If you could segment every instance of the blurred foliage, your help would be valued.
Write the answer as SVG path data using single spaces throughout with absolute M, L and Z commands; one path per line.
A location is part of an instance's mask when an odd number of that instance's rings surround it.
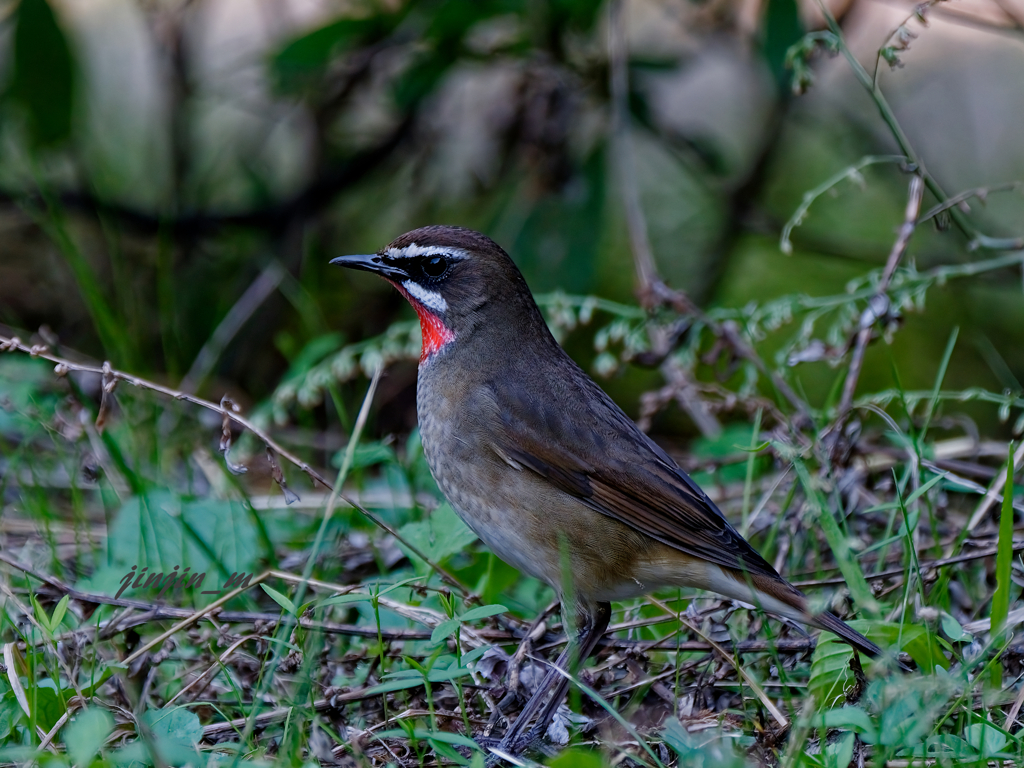
M 268 27 L 260 17 L 238 19 L 215 3 L 116 4 L 74 14 L 40 0 L 23 0 L 10 17 L 1 193 L 12 206 L 0 292 L 0 320 L 29 332 L 45 323 L 65 344 L 142 373 L 165 371 L 197 388 L 229 386 L 254 403 L 321 357 L 383 331 L 409 311 L 383 284 L 326 268 L 332 254 L 376 249 L 407 228 L 437 220 L 465 224 L 490 233 L 512 253 L 534 288 L 632 301 L 633 280 L 608 119 L 607 5 L 576 0 L 536 3 L 523 0 L 353 3 L 330 16 L 293 15 L 290 23 Z M 636 152 L 636 175 L 654 255 L 669 283 L 690 292 L 702 306 L 738 306 L 799 290 L 824 295 L 883 259 L 900 210 L 901 182 L 896 167 L 857 174 L 863 193 L 839 185 L 813 204 L 786 260 L 763 234 L 780 229 L 808 188 L 865 154 L 890 147 L 882 123 L 864 117 L 866 102 L 840 63 L 819 55 L 813 11 L 788 0 L 766 3 L 756 20 L 727 2 L 704 5 L 633 0 L 624 15 L 630 54 L 629 133 Z M 954 372 L 977 368 L 986 387 L 1018 386 L 1024 366 L 1018 310 L 988 313 L 989 299 L 972 290 L 952 295 L 940 322 L 904 329 L 907 347 L 925 350 L 942 344 L 954 324 L 968 330 Z M 967 174 L 954 154 L 942 149 L 928 157 L 932 170 L 955 185 L 1000 180 L 1024 166 L 1016 145 L 1000 144 L 1002 163 L 980 162 Z M 931 54 L 953 30 L 942 26 L 914 41 L 915 67 L 878 75 L 898 99 L 924 77 L 942 81 L 945 64 Z M 919 229 L 912 252 L 920 268 L 965 259 L 962 235 Z M 413 368 L 399 368 L 384 391 L 387 429 L 410 429 Z M 603 357 L 594 369 L 614 376 L 607 384 L 629 408 L 652 376 Z M 1019 220 L 1020 206 L 1009 193 L 970 215 L 996 233 Z M 928 147 L 931 118 L 917 108 L 903 110 L 908 129 Z M 816 71 L 829 85 L 795 100 L 790 86 Z M 909 388 L 925 386 L 932 373 L 916 362 L 900 372 Z M 874 353 L 868 358 L 865 381 L 888 378 L 889 364 Z M 685 418 L 667 412 L 658 429 L 690 432 Z M 587 363 L 587 339 L 571 333 L 565 343 Z M 1008 49 L 994 71 L 997 81 L 1019 64 Z M 811 375 L 801 382 L 814 400 L 830 385 Z M 357 392 L 346 384 L 330 402 L 349 408 Z M 959 33 L 966 47 L 988 44 L 988 35 Z M 856 21 L 866 30 L 887 29 L 884 17 Z M 907 47 L 913 38 L 900 32 L 885 43 Z M 991 118 L 1016 103 L 984 105 Z M 947 95 L 944 108 L 955 109 L 961 90 Z
M 403 300 L 379 280 L 327 267 L 332 255 L 374 251 L 411 227 L 443 221 L 487 232 L 520 264 L 557 338 L 658 439 L 688 441 L 686 465 L 782 571 L 826 581 L 840 571 L 852 587 L 829 605 L 866 611 L 858 627 L 884 645 L 908 652 L 922 674 L 896 683 L 877 667 L 859 681 L 847 647 L 824 635 L 813 651 L 775 651 L 773 642 L 802 642 L 790 628 L 724 602 L 676 592 L 660 596 L 719 642 L 768 642 L 741 661 L 793 720 L 788 741 L 766 727 L 767 716 L 733 668 L 701 650 L 680 650 L 679 623 L 639 599 L 617 608 L 631 643 L 665 643 L 637 657 L 651 672 L 640 682 L 628 648 L 585 681 L 638 725 L 637 760 L 692 765 L 786 764 L 844 768 L 867 751 L 873 760 L 1022 761 L 1022 738 L 1001 718 L 1019 693 L 1020 653 L 982 626 L 994 580 L 1001 585 L 1000 615 L 1018 592 L 1012 474 L 1001 529 L 966 524 L 1024 426 L 1024 302 L 1021 297 L 1022 186 L 1024 147 L 1013 130 L 1024 111 L 1020 22 L 996 13 L 961 19 L 935 1 L 903 9 L 854 1 L 819 5 L 791 0 L 618 0 L 627 59 L 610 60 L 611 5 L 583 0 L 361 0 L 320 6 L 277 0 L 253 8 L 216 0 L 82 4 L 24 0 L 9 4 L 0 41 L 0 324 L 71 359 L 91 358 L 217 400 L 225 393 L 314 467 L 347 467 L 346 488 L 402 538 L 386 536 L 350 505 L 332 506 L 287 463 L 282 470 L 302 501 L 284 507 L 263 444 L 246 432 L 220 462 L 221 417 L 119 387 L 105 398 L 100 375 L 53 376 L 52 364 L 8 354 L 0 358 L 1 548 L 37 575 L 5 565 L 0 627 L 6 652 L 0 684 L 0 759 L 54 765 L 187 764 L 202 749 L 259 763 L 348 760 L 355 739 L 381 764 L 399 743 L 412 765 L 434 755 L 478 767 L 483 755 L 452 726 L 488 714 L 477 693 L 500 685 L 509 658 L 478 633 L 525 630 L 552 600 L 551 590 L 487 553 L 442 499 L 422 457 L 413 405 L 419 330 Z M 135 607 L 67 600 L 40 572 L 83 591 L 115 594 L 129 572 L 165 578 L 188 567 L 214 592 L 242 573 L 267 579 L 231 600 L 215 624 L 198 624 L 122 665 L 173 618 L 138 619 L 160 589 L 131 586 Z M 621 201 L 634 184 L 646 238 L 665 282 L 686 292 L 704 314 L 637 306 L 632 248 L 638 234 Z M 837 457 L 822 448 L 849 372 L 853 340 L 864 324 L 875 329 Z M 882 270 L 904 212 L 909 172 L 930 183 L 909 250 L 889 282 Z M 993 545 L 1002 551 L 998 575 L 978 556 L 937 577 L 916 559 Z M 590 739 L 602 710 L 584 697 L 558 720 L 566 739 Z M 366 438 L 353 434 L 366 378 L 385 363 Z M 576 745 L 549 764 L 605 766 L 609 754 Z M 200 609 L 219 597 L 176 585 L 165 604 Z M 247 724 L 265 703 L 289 715 L 255 736 Z M 35 748 L 60 723 L 67 757 Z M 287 623 L 290 616 L 344 627 L 335 636 Z M 614 105 L 609 75 L 621 62 L 628 92 Z M 450 573 L 468 594 L 443 584 L 414 548 Z M 307 594 L 288 575 L 305 570 L 321 582 Z M 872 577 L 885 566 L 901 572 L 891 584 Z M 210 685 L 182 690 L 203 669 Z M 725 342 L 732 329 L 753 354 Z M 696 418 L 693 391 L 712 419 Z

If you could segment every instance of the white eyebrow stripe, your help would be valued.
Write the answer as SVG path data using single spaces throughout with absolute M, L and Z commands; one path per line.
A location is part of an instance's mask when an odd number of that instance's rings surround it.
M 436 313 L 444 313 L 447 309 L 447 303 L 441 294 L 427 289 L 412 280 L 407 280 L 402 283 L 403 288 L 415 299 L 428 309 Z
M 437 246 L 420 246 L 413 243 L 402 248 L 388 248 L 385 252 L 388 257 L 393 258 L 413 258 L 425 256 L 441 255 L 445 255 L 455 259 L 462 260 L 469 258 L 469 254 L 464 249 L 451 247 Z

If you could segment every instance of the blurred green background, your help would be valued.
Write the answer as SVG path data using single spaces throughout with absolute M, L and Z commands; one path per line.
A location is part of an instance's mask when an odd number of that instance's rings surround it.
M 636 303 L 609 84 L 609 5 L 581 0 L 459 0 L 355 2 L 296 0 L 23 0 L 7 4 L 0 39 L 0 321 L 25 337 L 45 325 L 41 339 L 214 398 L 226 390 L 247 408 L 266 400 L 284 376 L 300 373 L 341 347 L 413 317 L 398 294 L 380 280 L 327 267 L 333 255 L 376 250 L 407 229 L 433 222 L 481 229 L 510 251 L 536 292 L 559 290 Z M 705 307 L 734 306 L 791 293 L 840 294 L 848 280 L 884 263 L 905 206 L 907 177 L 896 164 L 875 164 L 815 202 L 785 256 L 778 238 L 806 192 L 865 155 L 896 152 L 891 132 L 841 56 L 815 55 L 807 61 L 814 80 L 806 94 L 795 96 L 785 51 L 823 23 L 815 4 L 781 0 L 634 0 L 621 6 L 629 79 L 625 136 L 653 253 L 664 279 Z M 831 6 L 854 53 L 873 71 L 877 49 L 888 45 L 900 66 L 879 62 L 878 81 L 930 172 L 949 193 L 1024 178 L 1022 3 L 936 5 L 924 26 L 909 3 L 849 0 Z M 908 315 L 892 349 L 873 344 L 861 382 L 862 392 L 893 386 L 893 358 L 906 388 L 931 387 L 952 327 L 962 329 L 945 385 L 1019 391 L 1024 375 L 1024 307 L 1021 270 L 1009 268 L 933 290 L 919 313 Z M 377 432 L 408 431 L 414 424 L 414 362 L 392 366 L 377 399 Z M 924 268 L 982 258 L 955 227 L 942 233 L 930 225 L 918 227 L 905 262 Z M 1024 198 L 1019 190 L 970 201 L 969 219 L 986 234 L 1013 237 L 1024 232 Z M 639 394 L 657 384 L 657 373 L 625 367 L 604 384 L 635 415 Z M 358 402 L 365 385 L 348 383 L 329 404 L 292 417 L 322 426 Z M 827 363 L 813 363 L 796 374 L 811 403 L 822 403 L 837 374 Z M 696 434 L 687 416 L 670 411 L 655 427 L 681 435 Z M 586 333 L 565 338 L 585 366 L 596 355 Z

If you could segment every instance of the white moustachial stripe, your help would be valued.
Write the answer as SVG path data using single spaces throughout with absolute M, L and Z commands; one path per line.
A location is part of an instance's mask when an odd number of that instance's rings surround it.
M 412 280 L 407 280 L 402 283 L 402 287 L 415 299 L 428 309 L 437 314 L 444 313 L 447 309 L 447 303 L 441 294 L 427 289 Z

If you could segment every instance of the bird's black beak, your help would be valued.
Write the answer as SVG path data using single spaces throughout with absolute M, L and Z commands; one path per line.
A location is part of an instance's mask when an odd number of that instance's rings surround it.
M 395 265 L 394 261 L 378 254 L 370 254 L 368 255 L 347 255 L 334 258 L 329 263 L 335 265 L 371 272 L 388 279 L 402 281 L 409 279 L 408 273 Z

